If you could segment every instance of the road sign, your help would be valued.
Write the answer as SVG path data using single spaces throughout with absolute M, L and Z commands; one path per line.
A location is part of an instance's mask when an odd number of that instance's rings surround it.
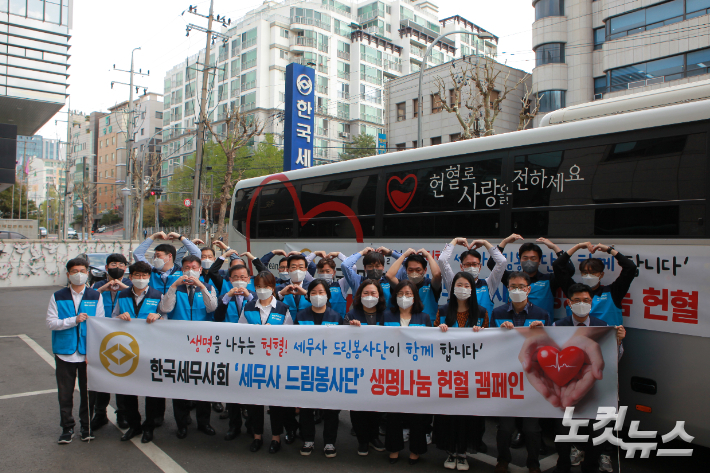
M 206 222 L 205 219 L 201 219 L 201 225 L 205 225 Z
M 190 199 L 188 198 L 187 197 L 184 201 L 184 206 L 189 207 L 190 207 L 192 203 Z

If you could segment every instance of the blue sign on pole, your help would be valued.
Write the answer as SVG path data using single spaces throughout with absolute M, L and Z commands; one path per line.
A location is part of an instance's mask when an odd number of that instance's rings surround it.
M 387 151 L 387 135 L 379 132 L 378 137 L 377 150 L 377 154 L 385 154 Z
M 286 82 L 284 140 L 284 171 L 312 167 L 314 133 L 315 129 L 314 104 L 315 69 L 295 63 L 291 63 L 286 68 Z

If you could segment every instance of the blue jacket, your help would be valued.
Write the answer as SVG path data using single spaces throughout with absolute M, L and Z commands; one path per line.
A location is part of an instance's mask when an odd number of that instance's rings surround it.
M 271 309 L 271 312 L 266 323 L 273 325 L 283 325 L 286 318 L 286 314 L 290 311 L 287 305 L 277 300 L 276 303 L 276 307 Z M 248 324 L 261 325 L 261 317 L 259 308 L 256 307 L 256 299 L 251 299 L 245 306 L 243 310 L 243 314 Z
M 447 316 L 449 307 L 449 303 L 443 305 L 438 307 L 439 319 L 439 324 L 445 324 L 450 327 L 459 327 L 458 322 L 455 317 L 453 321 L 447 320 Z M 469 313 L 469 317 L 464 327 L 472 327 L 475 325 L 480 327 L 484 327 L 485 318 L 487 314 L 487 310 L 483 307 L 479 305 L 478 308 L 478 317 L 472 320 Z M 471 322 L 475 319 L 475 323 Z
M 551 326 L 551 318 L 548 312 L 528 301 L 520 315 L 516 315 L 511 302 L 500 306 L 494 309 L 489 323 L 490 327 L 495 328 L 500 327 L 504 322 L 508 321 L 517 327 L 523 326 L 527 327 L 534 321 L 541 321 L 546 326 Z
M 117 298 L 120 310 L 120 313 L 128 313 L 133 318 L 146 319 L 149 314 L 158 312 L 158 306 L 161 300 L 162 294 L 158 291 L 150 287 L 145 291 L 145 295 L 142 301 L 138 314 L 135 313 L 133 301 L 133 289 L 130 287 L 119 292 Z
M 159 291 L 163 294 L 166 294 L 172 284 L 183 275 L 181 268 L 174 264 L 173 267 L 168 273 L 164 282 L 161 276 L 161 272 L 154 268 L 152 269 L 149 286 Z
M 364 311 L 353 307 L 345 316 L 345 323 L 348 324 L 352 320 L 356 320 L 360 321 L 361 325 L 367 325 L 367 320 Z M 384 312 L 376 312 L 376 325 L 384 325 Z
M 420 327 L 431 327 L 431 321 L 429 315 L 425 313 L 412 313 L 409 325 L 411 327 L 417 326 Z M 400 315 L 398 312 L 394 312 L 390 310 L 386 310 L 384 314 L 384 326 L 400 326 Z
M 100 302 L 100 294 L 92 288 L 86 288 L 81 302 L 78 311 L 75 308 L 70 288 L 66 287 L 54 293 L 54 297 L 57 305 L 58 315 L 59 320 L 77 316 L 80 313 L 85 313 L 91 316 L 95 316 L 97 306 Z M 78 351 L 82 355 L 86 355 L 86 323 L 82 322 L 71 328 L 64 330 L 56 330 L 52 331 L 52 345 L 53 353 L 64 355 L 71 355 Z
M 343 320 L 339 313 L 332 309 L 327 307 L 325 313 L 322 314 L 322 320 L 320 324 L 316 324 L 314 319 L 316 314 L 313 312 L 312 307 L 310 307 L 298 313 L 294 323 L 296 325 L 341 325 Z

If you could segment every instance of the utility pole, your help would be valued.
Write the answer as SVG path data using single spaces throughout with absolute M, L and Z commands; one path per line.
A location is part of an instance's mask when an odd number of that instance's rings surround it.
M 187 36 L 192 29 L 206 33 L 205 62 L 203 69 L 200 103 L 200 111 L 197 136 L 196 139 L 196 151 L 195 174 L 193 189 L 193 201 L 191 223 L 191 230 L 192 238 L 198 238 L 200 218 L 201 204 L 200 193 L 205 127 L 205 123 L 207 119 L 207 97 L 208 91 L 209 73 L 212 68 L 210 61 L 211 44 L 218 36 L 222 39 L 224 43 L 227 43 L 228 37 L 212 30 L 214 17 L 213 12 L 214 0 L 210 0 L 210 4 L 209 15 L 205 16 L 197 13 L 197 7 L 190 5 L 188 12 L 195 15 L 208 19 L 208 25 L 206 30 L 198 25 L 190 24 L 187 27 Z M 218 15 L 216 20 L 226 27 L 232 21 Z
M 132 236 L 132 219 L 131 215 L 132 207 L 131 203 L 132 191 L 131 160 L 132 144 L 134 140 L 133 133 L 133 122 L 134 118 L 133 107 L 134 74 L 145 76 L 149 76 L 149 71 L 144 75 L 140 69 L 137 74 L 134 70 L 134 62 L 133 55 L 136 50 L 142 49 L 138 47 L 132 50 L 131 55 L 131 63 L 129 71 L 118 69 L 114 65 L 113 69 L 123 72 L 128 72 L 130 76 L 129 84 L 116 81 L 111 81 L 111 89 L 116 84 L 129 85 L 129 96 L 126 144 L 126 176 L 125 181 L 127 192 L 124 193 L 125 196 L 123 221 L 124 225 L 124 230 L 123 239 L 130 240 Z M 147 91 L 147 87 L 139 86 L 135 86 L 137 91 L 141 88 Z M 142 185 L 140 191 L 143 192 Z
M 67 114 L 68 112 L 67 123 L 67 137 L 65 161 L 65 189 L 63 206 L 64 204 L 64 211 L 62 220 L 61 239 L 65 241 L 68 237 L 68 222 L 67 224 L 69 206 L 72 204 L 69 201 L 68 194 L 70 170 L 70 166 L 69 162 L 71 150 L 71 129 L 72 115 L 70 105 L 70 96 L 68 96 L 67 107 L 68 107 Z

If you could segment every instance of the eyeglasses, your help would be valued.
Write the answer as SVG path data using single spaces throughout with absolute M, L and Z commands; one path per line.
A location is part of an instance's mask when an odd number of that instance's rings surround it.
M 516 290 L 523 290 L 529 286 L 526 285 L 519 285 L 515 286 L 510 286 L 508 287 L 509 291 Z
M 396 294 L 396 297 L 413 297 L 413 294 L 411 293 L 406 293 L 400 292 Z
M 593 299 L 587 298 L 584 299 L 574 299 L 570 300 L 571 305 L 572 304 L 579 303 L 586 303 L 591 304 Z

